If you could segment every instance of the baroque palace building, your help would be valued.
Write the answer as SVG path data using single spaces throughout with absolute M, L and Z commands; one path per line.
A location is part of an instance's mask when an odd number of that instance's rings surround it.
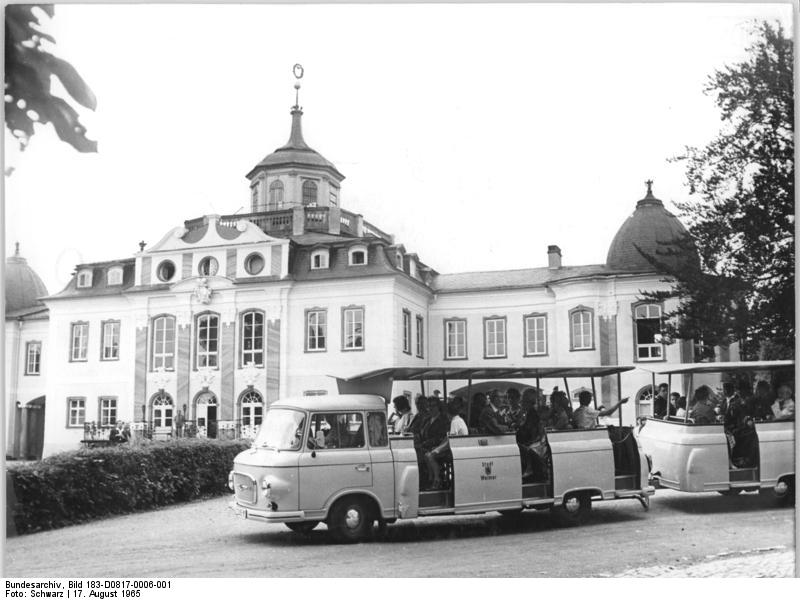
M 520 270 L 441 274 L 376 225 L 342 207 L 342 172 L 304 142 L 299 105 L 291 109 L 290 140 L 248 171 L 251 213 L 195 217 L 168 231 L 160 241 L 131 257 L 78 266 L 67 287 L 51 296 L 18 252 L 6 262 L 7 457 L 37 456 L 77 448 L 86 437 L 107 437 L 111 424 L 123 420 L 135 434 L 162 437 L 184 434 L 214 437 L 252 436 L 266 407 L 280 396 L 336 393 L 335 375 L 350 375 L 388 366 L 469 366 L 602 365 L 692 361 L 692 342 L 662 343 L 658 331 L 666 306 L 639 301 L 641 290 L 665 289 L 666 284 L 639 250 L 653 254 L 656 248 L 687 232 L 648 188 L 609 246 L 605 264 L 564 266 L 559 246 L 549 246 L 540 266 Z M 626 423 L 649 411 L 650 377 L 637 370 L 623 380 L 623 394 L 636 399 L 624 407 Z M 598 390 L 605 403 L 616 397 L 616 380 L 608 377 Z M 695 260 L 673 255 L 663 260 Z M 403 393 L 403 384 L 396 383 L 394 393 Z

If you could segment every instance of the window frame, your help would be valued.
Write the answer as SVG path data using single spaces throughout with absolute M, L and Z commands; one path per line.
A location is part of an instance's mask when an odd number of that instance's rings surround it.
M 351 352 L 364 351 L 366 346 L 365 333 L 366 330 L 365 305 L 350 305 L 341 308 L 341 331 L 342 335 L 341 344 L 341 351 L 346 352 Z M 361 311 L 361 347 L 346 347 L 347 331 L 347 313 L 351 311 Z
M 119 409 L 117 396 L 98 396 L 98 417 L 97 421 L 100 427 L 109 427 L 116 424 L 118 420 L 117 414 Z M 104 421 L 104 413 L 108 412 L 109 418 L 108 422 Z M 104 402 L 113 403 L 113 406 L 104 407 Z M 110 421 L 112 410 L 113 412 L 113 422 Z
M 193 321 L 194 329 L 194 342 L 193 346 L 194 360 L 194 370 L 209 368 L 213 370 L 219 370 L 220 366 L 220 355 L 221 329 L 222 325 L 219 313 L 211 311 L 206 311 L 196 315 Z M 200 347 L 201 319 L 211 319 L 216 318 L 216 350 L 212 351 L 208 350 L 201 352 Z M 206 357 L 206 364 L 201 366 L 200 356 Z M 208 359 L 213 357 L 215 364 L 213 365 L 208 364 Z M 212 328 L 209 324 L 206 328 L 209 332 Z M 207 345 L 211 338 L 206 339 Z
M 93 269 L 82 269 L 77 272 L 76 287 L 80 289 L 91 288 L 93 284 Z
M 197 266 L 197 276 L 202 277 L 213 277 L 219 275 L 220 263 L 216 257 L 208 255 L 199 260 Z M 214 268 L 213 273 L 211 268 L 213 264 Z M 205 269 L 208 272 L 204 272 Z
M 246 351 L 254 354 L 260 351 L 261 355 L 260 362 L 251 361 L 256 368 L 265 368 L 265 366 L 267 327 L 265 311 L 252 308 L 240 312 L 239 319 L 239 364 L 240 368 L 245 368 L 249 362 L 245 358 Z M 261 317 L 261 333 L 260 338 L 261 348 L 257 349 L 245 350 L 245 341 L 249 338 L 245 334 L 245 320 L 248 315 L 256 315 Z M 248 336 L 253 340 L 254 344 L 259 338 L 258 336 L 252 335 Z M 257 328 L 257 325 L 253 324 L 249 327 Z
M 523 314 L 523 357 L 529 357 L 548 356 L 549 351 L 548 336 L 548 313 L 534 312 L 534 313 Z M 529 352 L 528 321 L 530 319 L 543 319 L 544 324 L 543 333 L 544 352 Z
M 309 266 L 311 270 L 325 270 L 330 268 L 330 254 L 328 249 L 318 249 L 312 251 L 310 255 L 309 261 Z M 315 259 L 316 257 L 324 258 L 324 260 L 320 260 L 320 263 L 324 263 L 319 266 L 315 266 Z
M 248 254 L 245 258 L 243 262 L 243 266 L 246 273 L 251 276 L 256 276 L 262 273 L 266 267 L 266 261 L 264 255 L 260 252 L 255 251 Z M 254 259 L 261 258 L 261 268 L 257 270 L 251 268 L 251 264 Z
M 412 340 L 413 332 L 411 322 L 411 311 L 404 308 L 402 311 L 402 330 L 403 354 L 412 355 Z
M 122 285 L 123 281 L 123 268 L 118 266 L 109 268 L 106 275 L 107 283 L 108 287 Z M 112 281 L 112 274 L 118 277 L 118 281 Z
M 70 324 L 70 337 L 69 362 L 88 362 L 88 350 L 89 328 L 89 321 L 75 321 Z M 82 357 L 75 357 L 75 332 L 78 327 L 85 328 L 85 335 L 82 342 Z
M 168 259 L 164 259 L 157 264 L 155 272 L 156 277 L 160 282 L 167 283 L 172 281 L 175 277 L 177 273 L 177 268 L 173 260 Z M 167 268 L 172 268 L 172 275 L 167 278 L 163 277 L 162 271 Z
M 301 205 L 305 207 L 317 207 L 319 203 L 319 186 L 313 179 L 304 179 L 301 186 Z M 311 189 L 313 186 L 313 199 L 308 202 L 306 201 L 307 191 Z
M 162 429 L 173 428 L 175 424 L 176 410 L 176 406 L 174 398 L 168 393 L 163 391 L 159 391 L 152 395 L 149 402 L 150 412 L 150 421 L 153 427 Z M 156 407 L 163 407 L 158 410 L 164 411 L 160 418 L 161 424 L 156 425 Z M 169 399 L 169 404 L 163 403 L 156 404 L 156 399 Z M 169 415 L 165 414 L 168 409 L 170 411 Z M 169 420 L 169 424 L 167 424 L 166 420 Z
M 100 361 L 120 361 L 121 324 L 121 320 L 116 319 L 107 320 L 101 321 L 100 352 Z M 106 358 L 106 327 L 109 325 L 117 325 L 116 340 L 116 356 Z
M 327 416 L 334 415 L 334 424 L 338 421 L 337 417 L 342 414 L 347 416 L 356 415 L 360 418 L 362 434 L 362 445 L 358 446 L 349 446 L 342 448 L 314 448 L 315 452 L 342 451 L 365 450 L 369 448 L 368 441 L 367 420 L 363 411 L 353 410 L 332 410 L 328 412 L 318 411 L 313 411 L 309 413 L 308 424 L 302 438 L 306 441 L 304 451 L 309 451 L 308 445 L 310 438 L 310 429 L 313 425 L 316 416 L 323 416 L 327 422 Z M 329 421 L 329 425 L 334 426 Z
M 508 357 L 508 341 L 507 316 L 493 315 L 488 317 L 483 317 L 483 358 L 489 360 L 500 359 L 504 359 Z M 502 330 L 503 342 L 502 340 L 503 350 L 502 354 L 489 354 L 489 336 L 488 327 L 490 323 L 495 323 L 500 321 L 503 325 Z M 497 330 L 495 330 L 495 336 L 497 336 Z M 496 340 L 495 342 L 496 346 L 498 343 Z
M 348 266 L 353 266 L 357 267 L 366 266 L 368 263 L 368 248 L 363 245 L 357 245 L 348 249 Z M 359 252 L 363 253 L 364 261 L 360 263 L 355 263 L 353 260 L 353 255 Z
M 42 342 L 38 340 L 30 340 L 26 342 L 25 357 L 25 363 L 24 376 L 40 376 L 42 367 Z M 31 370 L 31 350 L 35 348 L 39 348 L 36 357 L 35 370 Z
M 263 421 L 265 412 L 264 397 L 259 391 L 251 387 L 244 390 L 239 396 L 238 403 L 238 415 L 241 426 L 250 426 L 255 427 L 260 426 Z M 245 407 L 251 408 L 260 408 L 260 415 L 255 415 L 253 410 L 245 419 Z M 249 395 L 257 395 L 260 400 L 244 402 Z M 256 419 L 258 419 L 259 423 L 255 423 Z M 247 419 L 251 422 L 246 422 Z
M 177 320 L 175 316 L 170 314 L 160 314 L 152 317 L 150 321 L 151 326 L 150 363 L 150 368 L 151 372 L 163 367 L 165 371 L 170 372 L 175 371 L 177 358 Z M 158 355 L 163 361 L 162 365 L 156 366 L 156 345 L 158 341 L 156 338 L 157 331 L 156 322 L 162 319 L 171 319 L 173 324 L 172 328 L 173 336 L 171 352 L 166 352 L 166 340 L 164 340 L 164 352 Z M 172 367 L 166 367 L 166 357 L 171 357 Z
M 596 350 L 594 326 L 594 320 L 595 310 L 585 305 L 580 305 L 575 307 L 568 312 L 569 319 L 570 347 L 570 352 L 589 351 Z M 585 313 L 589 315 L 589 328 L 590 344 L 586 347 L 575 347 L 575 328 L 573 319 L 576 314 L 580 314 Z
M 283 209 L 285 190 L 283 182 L 279 179 L 275 179 L 269 186 L 268 191 L 268 197 L 267 210 L 279 210 Z
M 68 396 L 66 406 L 66 428 L 72 429 L 79 428 L 84 428 L 86 421 L 86 396 Z M 79 402 L 83 404 L 74 408 L 75 412 L 73 414 L 73 402 Z M 79 418 L 81 422 L 73 422 L 73 415 Z
M 646 306 L 653 306 L 658 308 L 659 314 L 658 320 L 660 325 L 659 330 L 660 332 L 663 325 L 664 317 L 664 310 L 663 303 L 648 301 L 640 301 L 631 304 L 631 316 L 633 323 L 632 333 L 633 351 L 633 361 L 637 363 L 641 362 L 645 363 L 662 362 L 666 362 L 666 348 L 664 343 L 640 344 L 638 340 L 639 335 L 638 326 L 638 320 L 636 313 L 638 308 Z M 657 347 L 660 349 L 660 356 L 654 358 L 650 357 L 643 358 L 639 356 L 639 346 L 645 346 L 650 348 Z M 649 318 L 641 320 L 651 320 Z
M 468 333 L 467 318 L 452 317 L 443 319 L 444 348 L 443 349 L 443 360 L 468 360 Z M 463 323 L 464 351 L 463 356 L 449 356 L 448 335 L 448 327 L 451 323 L 454 324 L 459 323 Z
M 320 307 L 312 307 L 304 311 L 304 351 L 308 353 L 312 353 L 327 352 L 328 348 L 327 343 L 329 339 L 328 332 L 328 326 L 327 309 Z M 323 332 L 322 338 L 324 342 L 324 347 L 312 348 L 310 342 L 309 318 L 313 314 L 320 314 L 324 315 Z M 318 320 L 314 327 L 319 327 L 320 325 Z
M 419 358 L 424 358 L 424 318 L 422 315 L 416 314 L 416 322 L 415 326 L 416 330 L 416 356 Z

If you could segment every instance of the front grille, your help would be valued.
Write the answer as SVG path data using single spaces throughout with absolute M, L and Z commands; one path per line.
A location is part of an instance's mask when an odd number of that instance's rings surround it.
M 235 496 L 238 501 L 244 502 L 250 504 L 257 504 L 257 494 L 258 490 L 256 481 L 250 476 L 244 473 L 234 472 L 233 482 L 234 486 Z

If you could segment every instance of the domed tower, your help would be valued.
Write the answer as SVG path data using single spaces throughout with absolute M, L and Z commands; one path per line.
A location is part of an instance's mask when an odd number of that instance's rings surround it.
M 44 305 L 38 298 L 48 295 L 47 289 L 38 274 L 28 265 L 26 260 L 19 254 L 19 243 L 17 243 L 14 255 L 8 258 L 6 262 L 5 285 L 5 309 L 7 314 L 27 308 Z
M 260 212 L 286 209 L 297 206 L 321 207 L 340 206 L 340 187 L 344 177 L 333 164 L 312 148 L 304 141 L 302 133 L 302 109 L 299 105 L 299 80 L 302 76 L 302 67 L 295 65 L 296 84 L 296 101 L 291 110 L 292 121 L 290 137 L 286 144 L 265 157 L 245 176 L 250 180 L 251 202 L 251 212 Z
M 690 242 L 688 232 L 678 219 L 664 207 L 663 202 L 655 197 L 652 192 L 652 181 L 648 179 L 646 196 L 637 202 L 635 210 L 622 225 L 615 236 L 609 248 L 606 261 L 607 268 L 615 271 L 636 272 L 651 272 L 659 270 L 648 260 L 649 256 L 671 269 L 678 269 L 699 264 L 697 254 Z

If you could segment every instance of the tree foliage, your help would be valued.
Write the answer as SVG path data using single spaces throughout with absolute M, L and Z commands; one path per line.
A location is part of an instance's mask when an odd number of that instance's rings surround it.
M 665 270 L 676 284 L 671 292 L 646 294 L 651 299 L 679 298 L 678 308 L 671 313 L 667 333 L 672 337 L 702 341 L 701 359 L 712 346 L 739 342 L 742 358 L 786 358 L 794 356 L 794 180 L 793 43 L 781 26 L 763 22 L 753 27 L 754 40 L 744 61 L 719 70 L 710 76 L 705 92 L 714 96 L 724 124 L 718 136 L 703 148 L 688 147 L 678 159 L 686 164 L 686 177 L 695 200 L 677 205 L 693 241 L 680 240 L 682 246 L 693 243 L 701 261 L 696 269 Z M 656 266 L 666 267 L 660 257 L 651 257 Z
M 91 90 L 72 65 L 48 51 L 44 42 L 55 43 L 54 38 L 42 31 L 39 19 L 40 11 L 50 17 L 55 13 L 52 5 L 9 4 L 5 8 L 5 125 L 19 141 L 21 148 L 25 148 L 34 132 L 35 123 L 52 124 L 59 138 L 81 152 L 97 152 L 97 144 L 85 136 L 86 129 L 80 122 L 76 111 L 67 100 L 53 94 L 50 82 L 55 75 L 73 100 L 94 111 L 97 101 Z

